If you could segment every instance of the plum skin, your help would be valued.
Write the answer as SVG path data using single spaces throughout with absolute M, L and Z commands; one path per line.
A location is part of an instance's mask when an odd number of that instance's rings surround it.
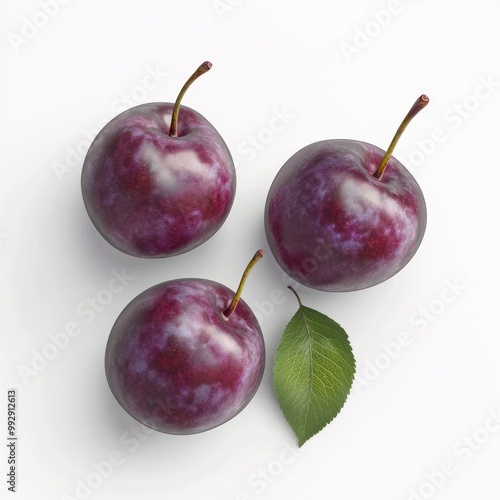
M 222 314 L 235 295 L 230 289 L 213 281 L 201 279 L 183 279 L 164 282 L 143 292 L 128 304 L 116 321 L 109 336 L 105 354 L 105 372 L 110 389 L 118 402 L 132 417 L 150 428 L 169 434 L 191 434 L 205 431 L 221 425 L 235 416 L 250 402 L 258 388 L 263 375 L 265 362 L 265 348 L 261 329 L 254 314 L 244 301 L 240 300 L 234 312 L 227 320 Z
M 345 139 L 336 139 L 316 142 L 299 150 L 283 166 L 275 177 L 268 194 L 265 210 L 265 230 L 270 249 L 282 269 L 296 281 L 311 288 L 323 291 L 350 291 L 363 289 L 385 281 L 401 270 L 411 259 L 417 250 L 425 233 L 427 214 L 424 197 L 418 184 L 409 171 L 392 156 L 381 179 L 372 176 L 384 155 L 384 150 L 364 142 Z
M 87 153 L 82 170 L 81 186 L 84 203 L 89 216 L 96 228 L 111 245 L 130 255 L 149 258 L 166 257 L 184 253 L 200 245 L 214 235 L 226 220 L 234 201 L 236 186 L 236 175 L 233 160 L 225 142 L 217 131 L 201 114 L 185 106 L 180 106 L 177 138 L 169 136 L 173 103 L 148 103 L 136 106 L 120 114 L 103 127 L 92 143 Z

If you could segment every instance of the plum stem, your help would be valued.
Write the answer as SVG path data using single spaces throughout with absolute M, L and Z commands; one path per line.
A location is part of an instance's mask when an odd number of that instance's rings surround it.
M 196 79 L 203 74 L 210 70 L 212 63 L 208 61 L 204 61 L 197 69 L 186 82 L 180 91 L 174 104 L 169 134 L 170 137 L 177 137 L 177 128 L 180 105 L 182 99 L 187 90 Z
M 232 301 L 229 306 L 222 312 L 223 316 L 227 321 L 236 308 L 241 296 L 243 288 L 251 270 L 255 265 L 264 255 L 264 251 L 260 248 L 255 254 L 247 266 L 243 274 L 239 285 L 235 295 Z
M 428 96 L 423 93 L 415 102 L 401 123 L 386 152 L 380 164 L 374 173 L 374 177 L 380 180 L 395 148 L 404 130 L 411 121 L 429 102 Z

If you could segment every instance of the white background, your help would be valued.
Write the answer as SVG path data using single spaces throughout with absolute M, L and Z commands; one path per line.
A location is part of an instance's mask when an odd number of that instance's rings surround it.
M 32 1 L 2 1 L 1 24 L 1 258 L 1 360 L 0 497 L 24 499 L 198 499 L 213 500 L 334 498 L 344 500 L 468 499 L 497 500 L 500 494 L 500 371 L 498 214 L 500 170 L 498 117 L 500 112 L 499 1 L 361 1 L 357 2 L 234 0 L 209 1 L 97 0 L 54 2 Z M 118 314 L 137 294 L 160 281 L 180 277 L 206 277 L 235 288 L 246 263 L 258 248 L 268 249 L 263 230 L 263 208 L 269 186 L 280 167 L 298 149 L 317 140 L 345 137 L 387 146 L 400 121 L 419 94 L 427 93 L 432 101 L 408 128 L 395 154 L 414 173 L 426 196 L 429 218 L 424 242 L 410 264 L 390 281 L 364 291 L 336 295 L 300 288 L 302 301 L 339 321 L 349 334 L 358 363 L 357 382 L 340 416 L 300 449 L 272 394 L 272 360 L 282 332 L 297 306 L 270 251 L 254 270 L 243 297 L 260 316 L 267 347 L 266 373 L 257 395 L 239 416 L 215 430 L 189 437 L 147 433 L 115 403 L 104 378 L 103 356 L 108 334 Z M 209 119 L 225 139 L 237 163 L 238 189 L 232 212 L 221 230 L 208 242 L 192 252 L 171 259 L 142 260 L 119 253 L 102 239 L 85 214 L 80 191 L 81 165 L 89 140 L 105 122 L 127 106 L 150 101 L 173 101 L 186 78 L 207 58 L 214 68 L 193 85 L 183 101 Z M 8 388 L 18 389 L 18 496 L 7 493 L 6 413 Z M 134 277 L 112 299 L 106 290 L 114 271 Z M 107 300 L 92 317 L 87 301 Z M 71 338 L 62 333 L 73 324 L 79 333 Z M 54 347 L 54 338 L 67 340 L 63 348 Z M 283 293 L 279 304 L 271 304 L 279 290 Z

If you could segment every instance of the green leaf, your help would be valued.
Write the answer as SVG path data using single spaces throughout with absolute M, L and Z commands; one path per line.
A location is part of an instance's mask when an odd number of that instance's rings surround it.
M 303 306 L 299 300 L 299 309 L 286 327 L 277 350 L 274 362 L 274 388 L 278 402 L 285 417 L 295 433 L 301 446 L 310 438 L 322 429 L 336 417 L 345 403 L 353 382 L 355 371 L 355 360 L 347 334 L 341 326 L 327 316 L 313 309 Z M 290 287 L 297 297 L 296 292 Z

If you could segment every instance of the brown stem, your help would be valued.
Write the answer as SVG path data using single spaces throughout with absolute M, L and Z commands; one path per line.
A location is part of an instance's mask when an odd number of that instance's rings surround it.
M 236 293 L 232 301 L 229 306 L 225 309 L 223 313 L 223 317 L 227 320 L 236 308 L 241 296 L 242 291 L 248 276 L 251 270 L 254 266 L 264 255 L 264 250 L 258 250 L 253 257 L 247 266 L 243 274 L 239 285 Z
M 302 307 L 301 299 L 300 298 L 298 294 L 292 286 L 288 286 L 287 288 L 291 290 L 297 299 L 300 307 Z
M 417 99 L 406 116 L 403 120 L 399 127 L 386 152 L 380 164 L 374 173 L 374 177 L 380 180 L 382 176 L 388 163 L 397 143 L 399 140 L 403 132 L 412 119 L 428 104 L 429 98 L 424 94 Z
M 200 76 L 210 70 L 212 63 L 208 61 L 204 61 L 197 69 L 186 82 L 179 93 L 176 100 L 174 104 L 169 134 L 170 137 L 177 137 L 177 127 L 180 104 L 183 97 L 187 90 L 194 81 Z

